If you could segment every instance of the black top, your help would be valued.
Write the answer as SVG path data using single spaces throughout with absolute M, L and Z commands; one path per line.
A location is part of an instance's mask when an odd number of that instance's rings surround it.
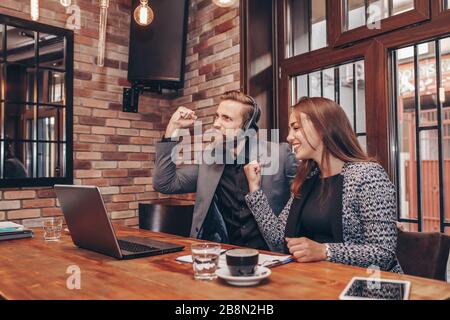
M 338 243 L 343 242 L 342 221 L 342 205 L 343 183 L 343 177 L 341 174 L 323 179 L 317 179 L 305 202 L 301 215 L 299 229 L 299 235 L 320 243 Z M 326 182 L 330 182 L 328 195 L 321 203 L 320 196 L 322 185 Z
M 223 173 L 216 190 L 216 194 L 219 202 L 218 204 L 226 226 L 230 243 L 235 245 L 263 250 L 269 249 L 263 236 L 259 230 L 258 225 L 254 217 L 245 200 L 245 196 L 249 193 L 248 182 L 244 170 L 244 166 L 250 162 L 248 144 L 244 147 L 236 158 L 232 149 L 225 149 L 224 158 L 225 167 Z M 225 159 L 234 159 L 234 163 L 228 165 Z M 229 157 L 225 157 L 228 153 Z
M 268 247 L 259 229 L 256 221 L 251 211 L 246 204 L 245 197 L 249 192 L 248 184 L 243 167 L 243 164 L 239 164 L 235 162 L 234 164 L 226 164 L 221 178 L 216 191 L 219 200 L 219 207 L 226 225 L 229 237 L 230 243 L 235 245 L 248 247 L 263 250 L 268 250 Z M 249 163 L 247 155 L 244 162 Z
M 224 159 L 235 159 L 234 164 L 226 164 L 221 178 L 218 185 L 215 193 L 218 199 L 218 204 L 227 229 L 230 243 L 234 245 L 243 246 L 263 250 L 269 250 L 264 238 L 259 230 L 257 223 L 252 213 L 246 204 L 245 197 L 249 192 L 248 184 L 243 167 L 249 163 L 248 149 L 247 144 L 237 158 L 229 150 L 224 150 L 229 153 L 224 155 Z M 167 142 L 174 141 L 170 138 L 163 137 L 161 142 Z

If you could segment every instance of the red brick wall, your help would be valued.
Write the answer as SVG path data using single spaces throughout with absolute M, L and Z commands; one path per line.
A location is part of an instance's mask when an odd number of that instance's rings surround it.
M 151 178 L 155 155 L 155 142 L 161 137 L 172 112 L 180 105 L 195 109 L 201 119 L 210 124 L 220 95 L 227 90 L 239 88 L 239 11 L 237 7 L 229 9 L 218 8 L 209 0 L 191 0 L 187 49 L 185 89 L 177 94 L 147 95 L 140 99 L 139 114 L 122 113 L 122 87 L 127 85 L 127 73 L 130 0 L 110 0 L 108 19 L 105 68 L 101 68 L 95 65 L 98 37 L 98 0 L 71 0 L 81 8 L 81 29 L 75 31 L 74 94 L 74 168 L 75 184 L 100 186 L 111 218 L 126 225 L 137 225 L 137 205 L 163 196 L 153 191 Z M 0 193 L 0 220 L 12 220 L 30 226 L 40 225 L 42 217 L 60 215 L 61 212 L 51 188 L 35 188 L 7 189 L 1 188 Z M 68 16 L 58 0 L 40 0 L 40 22 L 64 28 Z M 29 19 L 29 0 L 1 0 L 0 13 Z M 193 199 L 192 195 L 178 197 Z

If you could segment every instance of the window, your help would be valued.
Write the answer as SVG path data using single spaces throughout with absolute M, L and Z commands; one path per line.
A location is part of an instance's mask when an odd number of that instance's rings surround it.
M 335 66 L 310 73 L 297 76 L 291 78 L 291 106 L 295 105 L 300 98 L 305 96 L 310 97 L 324 97 L 335 101 L 343 107 L 355 131 L 362 146 L 366 149 L 366 120 L 365 116 L 366 112 L 365 107 L 365 84 L 364 61 L 353 62 Z
M 419 43 L 392 51 L 393 99 L 396 118 L 396 173 L 399 192 L 398 196 L 399 218 L 404 222 L 409 222 L 408 227 L 412 230 L 431 232 L 439 232 L 449 226 L 450 216 L 450 198 L 443 196 L 450 191 L 450 38 L 444 38 L 424 43 Z
M 432 0 L 431 3 L 432 16 L 433 18 L 437 18 L 441 16 L 450 16 L 450 0 Z
M 437 231 L 450 233 L 450 197 L 446 197 L 450 191 L 450 39 L 448 27 L 450 23 L 450 0 L 328 0 L 323 22 L 327 24 L 319 41 L 315 39 L 316 34 L 311 34 L 313 17 L 311 2 L 287 0 L 278 2 L 277 17 L 285 22 L 277 24 L 278 79 L 277 122 L 281 137 L 287 136 L 285 125 L 291 108 L 303 96 L 323 96 L 334 100 L 342 106 L 350 120 L 357 135 L 369 154 L 382 164 L 397 187 L 399 218 L 410 231 Z M 379 28 L 368 28 L 373 21 L 374 8 L 378 10 L 380 21 Z M 314 47 L 310 41 L 317 41 L 318 46 Z M 297 7 L 295 15 L 292 10 Z M 320 46 L 321 50 L 313 50 Z
M 424 21 L 428 20 L 430 16 L 430 2 L 427 0 L 338 0 L 329 2 L 332 7 L 331 12 L 335 13 L 336 17 L 333 16 L 332 26 L 333 32 L 330 44 L 335 47 L 346 45 L 392 31 Z
M 326 0 L 289 0 L 288 11 L 288 16 L 289 20 L 288 25 L 288 48 L 287 52 L 289 57 L 295 56 L 322 48 L 327 47 L 327 31 L 326 8 Z
M 11 187 L 52 185 L 56 183 L 72 183 L 72 81 L 73 31 L 33 23 L 6 16 L 0 14 L 0 180 L 2 185 Z
M 369 27 L 377 28 L 377 21 L 409 11 L 414 9 L 414 0 L 345 0 L 345 12 L 344 10 L 345 19 L 344 30 L 347 31 L 366 25 Z

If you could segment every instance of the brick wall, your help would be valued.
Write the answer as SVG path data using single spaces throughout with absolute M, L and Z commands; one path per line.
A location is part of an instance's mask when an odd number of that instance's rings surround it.
M 210 124 L 221 94 L 228 90 L 239 88 L 239 8 L 224 9 L 217 7 L 209 0 L 191 0 L 187 49 L 185 89 L 176 94 L 150 95 L 141 98 L 138 114 L 122 113 L 122 87 L 127 85 L 127 73 L 130 0 L 110 0 L 108 19 L 105 68 L 101 68 L 95 65 L 98 37 L 98 0 L 71 0 L 81 8 L 81 29 L 75 31 L 74 82 L 74 170 L 75 184 L 96 185 L 100 187 L 112 219 L 119 223 L 134 226 L 138 223 L 137 212 L 138 204 L 164 197 L 153 190 L 151 178 L 155 155 L 155 142 L 161 137 L 172 112 L 181 105 L 194 109 L 205 123 Z M 32 188 L 10 189 L 0 188 L 0 220 L 11 220 L 30 226 L 40 225 L 42 217 L 62 215 L 52 188 Z M 64 28 L 68 16 L 58 0 L 40 0 L 40 22 Z M 0 13 L 29 19 L 29 0 L 1 0 Z M 193 199 L 193 195 L 176 197 Z

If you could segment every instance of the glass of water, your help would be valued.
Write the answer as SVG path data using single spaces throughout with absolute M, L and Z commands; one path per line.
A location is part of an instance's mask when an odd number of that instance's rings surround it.
M 59 241 L 61 237 L 61 233 L 62 229 L 63 221 L 62 217 L 53 217 L 51 218 L 46 219 L 43 221 L 44 239 L 46 241 Z
M 212 280 L 218 278 L 215 274 L 218 267 L 219 259 L 221 251 L 221 247 L 219 244 L 209 243 L 202 243 L 200 244 L 192 244 L 191 249 L 193 262 L 194 278 L 197 280 Z

